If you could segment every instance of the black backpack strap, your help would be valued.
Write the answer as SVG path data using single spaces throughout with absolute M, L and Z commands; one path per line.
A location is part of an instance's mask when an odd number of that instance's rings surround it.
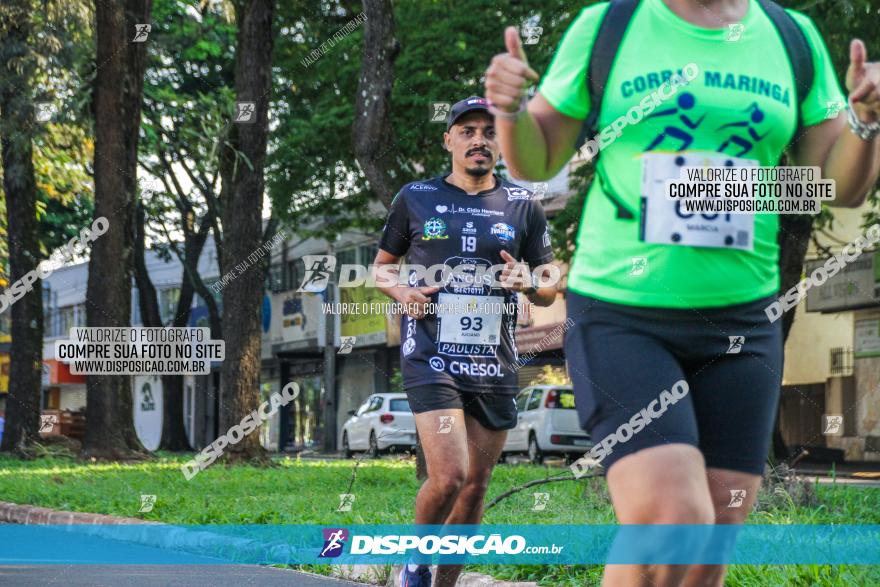
M 580 134 L 575 144 L 575 149 L 579 150 L 587 140 L 598 132 L 597 124 L 603 96 L 613 63 L 623 37 L 640 0 L 611 0 L 600 25 L 591 50 L 586 81 L 590 103 L 590 108 L 587 118 L 584 120 Z
M 793 70 L 797 100 L 797 128 L 793 138 L 798 136 L 803 126 L 802 111 L 802 105 L 813 85 L 815 72 L 811 48 L 804 33 L 793 17 L 780 6 L 771 0 L 759 0 L 760 4 L 780 35 Z

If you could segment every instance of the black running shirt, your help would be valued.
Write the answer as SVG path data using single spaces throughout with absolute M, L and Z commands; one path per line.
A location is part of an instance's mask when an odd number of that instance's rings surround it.
M 405 388 L 446 382 L 463 391 L 515 394 L 519 391 L 516 372 L 512 369 L 517 357 L 514 339 L 517 294 L 492 285 L 491 266 L 504 264 L 500 251 L 505 248 L 514 258 L 527 262 L 531 269 L 554 260 L 543 209 L 528 190 L 506 181 L 495 175 L 495 188 L 472 195 L 446 181 L 444 176 L 408 184 L 395 196 L 380 242 L 380 249 L 399 257 L 406 255 L 406 265 L 430 266 L 444 264 L 452 268 L 438 291 L 430 297 L 443 314 L 431 313 L 419 321 L 403 315 L 401 322 L 401 362 Z M 410 286 L 425 286 L 425 279 L 404 266 Z

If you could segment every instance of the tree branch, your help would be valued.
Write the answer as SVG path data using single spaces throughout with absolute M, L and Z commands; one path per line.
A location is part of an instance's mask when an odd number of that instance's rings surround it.
M 567 481 L 575 481 L 581 478 L 589 478 L 596 477 L 598 473 L 595 472 L 577 477 L 572 474 L 561 475 L 554 477 L 548 477 L 543 479 L 533 480 L 513 488 L 497 496 L 485 506 L 485 511 L 493 507 L 506 498 L 528 488 L 548 483 Z

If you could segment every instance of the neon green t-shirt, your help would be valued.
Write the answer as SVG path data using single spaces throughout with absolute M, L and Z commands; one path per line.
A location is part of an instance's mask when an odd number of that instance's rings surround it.
M 751 0 L 741 27 L 705 29 L 682 20 L 660 0 L 642 0 L 621 43 L 607 83 L 597 128 L 605 128 L 691 62 L 699 66 L 697 77 L 655 108 L 651 116 L 624 127 L 620 136 L 601 151 L 597 174 L 588 194 L 577 237 L 577 248 L 568 279 L 568 288 L 578 293 L 626 305 L 681 308 L 723 306 L 753 301 L 779 291 L 777 230 L 779 225 L 777 214 L 755 214 L 752 250 L 648 243 L 640 238 L 642 160 L 646 153 L 710 153 L 753 160 L 764 166 L 776 165 L 797 125 L 797 99 L 791 65 L 775 27 L 755 0 Z M 538 91 L 561 113 L 580 120 L 586 118 L 590 105 L 585 77 L 593 41 L 608 3 L 585 7 L 566 33 Z M 801 109 L 805 127 L 824 122 L 832 105 L 845 102 L 822 38 L 809 17 L 789 11 L 803 30 L 812 49 L 815 74 L 813 85 Z M 605 190 L 630 212 L 631 218 L 618 218 L 618 209 Z

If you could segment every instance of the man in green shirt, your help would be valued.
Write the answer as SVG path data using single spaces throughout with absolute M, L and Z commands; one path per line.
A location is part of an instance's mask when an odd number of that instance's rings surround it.
M 662 196 L 663 180 L 678 177 L 682 166 L 740 167 L 777 165 L 784 152 L 795 165 L 820 167 L 823 178 L 836 181 L 836 205 L 854 207 L 862 204 L 880 169 L 880 64 L 868 62 L 864 43 L 853 40 L 844 97 L 818 30 L 806 16 L 787 10 L 808 43 L 814 78 L 802 102 L 798 100 L 795 76 L 783 39 L 768 16 L 766 3 L 755 0 L 642 0 L 633 13 L 613 61 L 598 114 L 598 135 L 584 147 L 591 157 L 601 152 L 578 231 L 577 248 L 568 277 L 567 311 L 575 325 L 566 333 L 565 350 L 582 424 L 598 445 L 589 456 L 603 464 L 618 520 L 628 524 L 742 523 L 755 501 L 776 411 L 782 370 L 781 321 L 770 322 L 764 311 L 779 291 L 776 214 L 690 215 Z M 493 105 L 502 153 L 514 177 L 535 181 L 550 179 L 571 159 L 583 120 L 591 113 L 588 80 L 591 50 L 609 3 L 586 7 L 567 31 L 534 99 L 526 101 L 525 88 L 540 77 L 528 64 L 515 28 L 504 31 L 508 52 L 494 57 L 486 75 L 486 96 Z M 723 585 L 724 567 L 703 565 L 607 566 L 604 582 L 609 585 Z M 849 102 L 851 112 L 836 112 L 835 105 Z M 729 507 L 735 494 L 740 507 Z

